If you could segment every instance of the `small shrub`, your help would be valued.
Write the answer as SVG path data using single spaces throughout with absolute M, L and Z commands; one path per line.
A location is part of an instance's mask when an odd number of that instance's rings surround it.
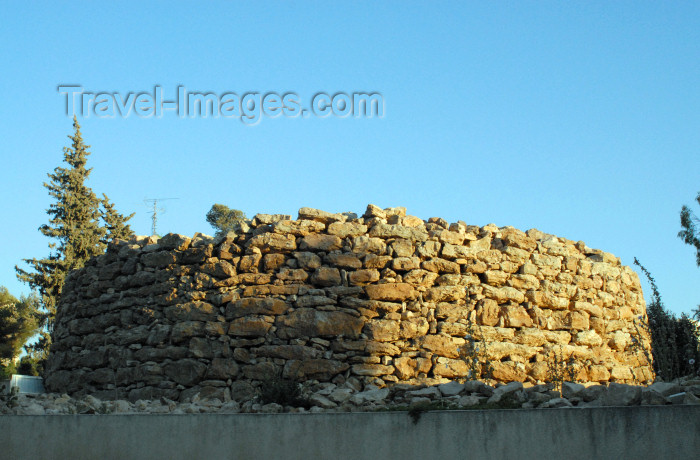
M 263 404 L 277 403 L 283 406 L 288 406 L 309 408 L 311 405 L 308 399 L 302 395 L 301 386 L 300 384 L 291 380 L 285 379 L 279 377 L 275 377 L 271 379 L 263 381 L 261 386 L 258 391 L 258 397 Z
M 493 367 L 487 359 L 486 346 L 487 348 L 486 340 L 479 343 L 474 339 L 474 325 L 470 320 L 467 325 L 467 332 L 465 336 L 466 344 L 459 349 L 459 357 L 467 363 L 468 369 L 467 378 L 471 380 L 478 380 L 482 378 L 491 379 L 493 375 Z
M 547 377 L 548 381 L 553 384 L 554 390 L 559 392 L 561 395 L 562 385 L 565 382 L 575 382 L 577 373 L 579 369 L 579 363 L 576 362 L 574 357 L 571 354 L 568 359 L 564 359 L 563 351 L 563 347 L 559 344 L 559 353 L 553 348 L 549 350 Z

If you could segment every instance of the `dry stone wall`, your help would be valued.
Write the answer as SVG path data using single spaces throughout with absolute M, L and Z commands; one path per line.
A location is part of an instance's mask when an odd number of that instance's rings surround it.
M 50 391 L 115 399 L 186 399 L 193 396 L 242 399 L 251 398 L 260 383 L 276 376 L 303 381 L 370 384 L 380 388 L 397 383 L 428 384 L 478 377 L 495 383 L 516 381 L 537 384 L 550 380 L 557 369 L 580 382 L 649 383 L 653 380 L 644 301 L 637 274 L 611 254 L 532 229 L 526 232 L 492 224 L 482 227 L 406 215 L 405 208 L 382 209 L 370 204 L 362 217 L 302 208 L 296 221 L 285 215 L 257 215 L 224 237 L 166 235 L 162 238 L 142 237 L 111 243 L 105 253 L 68 275 L 60 303 L 47 370 L 46 387 Z

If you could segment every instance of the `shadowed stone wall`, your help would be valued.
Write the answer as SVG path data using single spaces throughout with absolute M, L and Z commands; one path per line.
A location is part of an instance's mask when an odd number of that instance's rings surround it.
M 202 397 L 249 399 L 261 381 L 277 375 L 301 381 L 330 381 L 340 384 L 351 378 L 380 387 L 397 383 L 439 383 L 468 376 L 471 362 L 491 363 L 491 381 L 546 382 L 553 357 L 568 361 L 567 369 L 581 382 L 647 383 L 653 380 L 648 337 L 641 326 L 646 323 L 645 303 L 637 274 L 611 254 L 532 229 L 524 233 L 511 227 L 474 226 L 432 218 L 426 221 L 405 214 L 405 208 L 381 209 L 370 204 L 362 217 L 302 208 L 296 221 L 285 215 L 258 215 L 224 237 L 166 235 L 162 238 L 142 237 L 112 243 L 105 254 L 93 259 L 67 277 L 57 316 L 46 380 L 46 390 L 111 398 L 148 399 L 163 397 L 182 400 L 199 392 Z M 477 366 L 480 377 L 487 378 L 485 366 Z

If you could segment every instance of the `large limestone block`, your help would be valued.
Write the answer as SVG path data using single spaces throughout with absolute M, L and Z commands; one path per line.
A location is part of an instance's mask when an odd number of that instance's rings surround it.
M 364 269 L 351 272 L 348 277 L 350 285 L 357 285 L 362 286 L 371 283 L 377 282 L 380 278 L 380 274 L 378 270 L 374 269 Z
M 265 336 L 271 327 L 271 324 L 265 321 L 264 319 L 256 317 L 241 317 L 235 319 L 231 322 L 227 333 L 231 336 L 254 337 L 260 337 Z
M 368 297 L 373 300 L 392 301 L 401 301 L 414 299 L 417 295 L 417 293 L 411 285 L 406 283 L 384 283 L 386 284 L 369 285 L 365 287 L 365 291 Z
M 392 269 L 398 271 L 408 271 L 419 268 L 420 264 L 420 259 L 417 257 L 398 257 L 393 259 L 392 264 Z
M 308 346 L 296 345 L 265 345 L 251 350 L 256 356 L 265 357 L 304 361 L 304 360 L 317 359 L 321 358 L 323 353 L 319 350 Z
M 410 271 L 403 276 L 403 281 L 410 284 L 417 286 L 424 286 L 428 287 L 433 285 L 439 276 L 438 273 L 429 271 L 422 269 L 416 269 Z
M 347 217 L 341 214 L 335 214 L 320 210 L 306 207 L 304 207 L 298 210 L 298 219 L 312 220 L 326 224 L 330 224 L 334 222 L 345 222 L 347 219 Z
M 226 319 L 232 319 L 252 315 L 279 315 L 283 314 L 290 309 L 290 305 L 281 299 L 269 297 L 261 298 L 252 297 L 250 298 L 244 298 L 229 303 L 226 307 Z
M 146 253 L 141 256 L 141 262 L 147 267 L 160 268 L 168 266 L 177 262 L 177 257 L 175 253 L 168 251 L 158 251 L 156 252 Z
M 453 320 L 466 319 L 471 311 L 472 310 L 463 304 L 442 302 L 437 304 L 435 310 L 435 317 L 441 319 L 448 319 Z
M 307 359 L 305 360 L 293 360 L 287 361 L 284 368 L 283 375 L 287 378 L 302 381 L 311 380 L 328 381 L 340 373 L 345 371 L 350 367 L 349 364 L 337 360 L 325 359 Z
M 295 282 L 303 282 L 308 279 L 309 275 L 304 269 L 295 269 L 284 267 L 276 274 L 277 279 L 284 281 Z
M 461 338 L 457 338 L 443 335 L 425 335 L 415 339 L 416 345 L 426 350 L 431 351 L 440 356 L 451 358 L 457 358 L 460 356 L 459 349 L 465 344 L 465 340 Z
M 512 287 L 500 287 L 500 288 L 487 285 L 483 285 L 483 293 L 485 297 L 495 300 L 500 304 L 508 301 L 512 301 L 519 304 L 525 301 L 525 295 L 520 291 Z
M 642 387 L 623 384 L 613 382 L 609 384 L 607 390 L 600 396 L 599 400 L 603 406 L 624 406 L 639 405 L 641 401 L 642 391 Z
M 417 357 L 415 358 L 403 356 L 404 357 L 395 358 L 393 364 L 395 368 L 395 375 L 401 379 L 406 380 L 417 376 L 421 373 L 427 374 L 432 369 L 432 364 L 430 360 L 426 358 Z
M 247 247 L 259 248 L 263 252 L 277 251 L 284 252 L 288 252 L 296 250 L 296 241 L 294 235 L 286 235 L 275 233 L 262 233 L 251 238 L 246 244 Z
M 358 257 L 354 254 L 342 253 L 334 253 L 328 255 L 328 259 L 329 263 L 338 267 L 350 269 L 359 269 L 362 267 L 362 263 Z
M 166 376 L 175 382 L 181 385 L 190 386 L 197 384 L 204 376 L 207 370 L 207 365 L 198 361 L 191 359 L 184 359 L 166 364 L 163 369 Z
M 317 233 L 322 231 L 326 228 L 324 223 L 311 220 L 299 220 L 295 221 L 287 220 L 283 220 L 273 224 L 273 231 L 277 234 L 299 236 L 306 236 L 312 233 Z
M 585 330 L 577 333 L 573 340 L 576 345 L 592 346 L 598 346 L 602 344 L 603 340 L 595 331 L 591 330 Z
M 510 358 L 513 360 L 528 360 L 537 354 L 541 348 L 506 342 L 492 342 L 485 345 L 485 353 L 489 360 L 495 361 L 499 361 L 506 357 Z
M 527 327 L 531 327 L 533 323 L 531 318 L 522 306 L 514 304 L 509 304 L 501 307 L 501 313 L 504 318 L 506 326 L 514 328 Z
M 206 376 L 207 379 L 221 380 L 234 379 L 238 374 L 240 369 L 236 361 L 228 358 L 214 358 L 209 365 Z
M 300 268 L 309 269 L 315 269 L 321 267 L 322 263 L 321 258 L 313 252 L 295 252 L 294 255 Z
M 363 331 L 371 340 L 382 342 L 389 342 L 398 340 L 400 336 L 400 323 L 397 321 L 382 319 L 374 319 L 368 321 L 366 325 L 364 326 Z
M 522 363 L 518 363 L 511 361 L 505 362 L 492 362 L 493 372 L 493 378 L 501 381 L 510 382 L 522 382 L 526 380 L 527 376 L 526 368 Z
M 432 258 L 422 262 L 420 267 L 426 270 L 437 273 L 447 273 L 460 274 L 460 267 L 457 263 L 438 258 Z
M 467 289 L 463 286 L 441 286 L 429 288 L 424 292 L 424 300 L 431 302 L 446 302 L 457 301 L 466 298 L 467 294 Z
M 386 243 L 380 238 L 371 237 L 367 236 L 358 236 L 353 238 L 352 249 L 353 253 L 367 254 L 371 253 L 380 255 L 386 253 Z
M 337 286 L 341 284 L 341 277 L 340 272 L 338 268 L 330 267 L 320 267 L 311 275 L 311 283 L 317 286 L 326 287 Z
M 185 303 L 171 306 L 164 309 L 164 312 L 167 319 L 174 322 L 183 321 L 214 321 L 218 315 L 219 312 L 217 308 L 210 304 L 202 301 L 193 301 Z
M 568 298 L 555 295 L 554 293 L 531 290 L 526 292 L 527 300 L 541 308 L 544 308 L 558 310 L 564 310 L 568 308 L 570 302 Z
M 443 258 L 452 260 L 457 259 L 473 259 L 477 257 L 479 250 L 463 246 L 453 245 L 446 242 L 443 246 L 441 254 Z
M 187 250 L 192 240 L 188 237 L 183 235 L 172 233 L 168 233 L 158 240 L 158 244 L 162 249 L 167 250 L 173 250 L 182 251 Z
M 206 263 L 201 266 L 200 270 L 205 273 L 219 279 L 224 279 L 233 277 L 237 274 L 234 266 L 225 260 L 220 260 L 216 259 L 215 261 Z
M 306 308 L 300 308 L 284 316 L 278 317 L 278 337 L 285 339 L 304 337 L 324 337 L 343 336 L 347 338 L 354 338 L 358 337 L 365 322 L 361 319 L 340 311 L 318 311 L 314 309 Z
M 328 233 L 343 238 L 359 236 L 366 234 L 368 229 L 366 225 L 361 224 L 357 222 L 332 222 L 328 227 Z
M 371 376 L 378 377 L 384 375 L 389 375 L 393 374 L 395 370 L 394 366 L 389 365 L 373 364 L 353 364 L 352 367 L 352 373 L 356 375 L 363 376 Z
M 302 238 L 299 247 L 301 251 L 322 251 L 327 252 L 340 249 L 342 248 L 342 241 L 337 235 L 315 234 L 310 234 Z
M 543 345 L 547 342 L 544 332 L 536 328 L 523 328 L 516 331 L 514 337 L 514 343 L 535 347 L 539 347 Z
M 467 377 L 469 370 L 467 363 L 460 359 L 452 359 L 443 357 L 439 357 L 433 367 L 432 372 L 435 377 L 442 377 L 451 379 Z
M 174 324 L 171 333 L 171 339 L 174 343 L 178 343 L 196 336 L 205 336 L 207 332 L 207 325 L 205 322 L 197 321 L 184 321 Z
M 427 241 L 428 235 L 424 228 L 378 223 L 371 228 L 369 232 L 369 237 L 376 237 L 385 239 L 392 238 L 401 238 L 417 242 Z
M 420 317 L 415 318 L 411 318 L 400 322 L 400 328 L 399 337 L 402 339 L 411 339 L 417 337 L 422 336 L 428 333 L 429 329 L 429 324 L 426 318 Z
M 494 326 L 499 323 L 499 319 L 500 309 L 497 302 L 492 299 L 484 299 L 479 302 L 477 309 L 477 314 L 479 319 L 479 323 L 486 326 Z

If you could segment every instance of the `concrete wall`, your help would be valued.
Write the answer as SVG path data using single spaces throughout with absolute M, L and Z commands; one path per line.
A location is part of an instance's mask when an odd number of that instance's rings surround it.
M 646 407 L 544 410 L 452 411 L 424 413 L 416 425 L 405 412 L 306 414 L 154 415 L 95 416 L 91 415 L 61 416 L 0 416 L 0 433 L 1 457 L 11 459 L 189 459 L 209 458 L 244 459 L 440 459 L 476 458 L 493 459 L 683 459 L 696 458 L 700 449 L 700 406 L 667 406 L 663 407 Z

